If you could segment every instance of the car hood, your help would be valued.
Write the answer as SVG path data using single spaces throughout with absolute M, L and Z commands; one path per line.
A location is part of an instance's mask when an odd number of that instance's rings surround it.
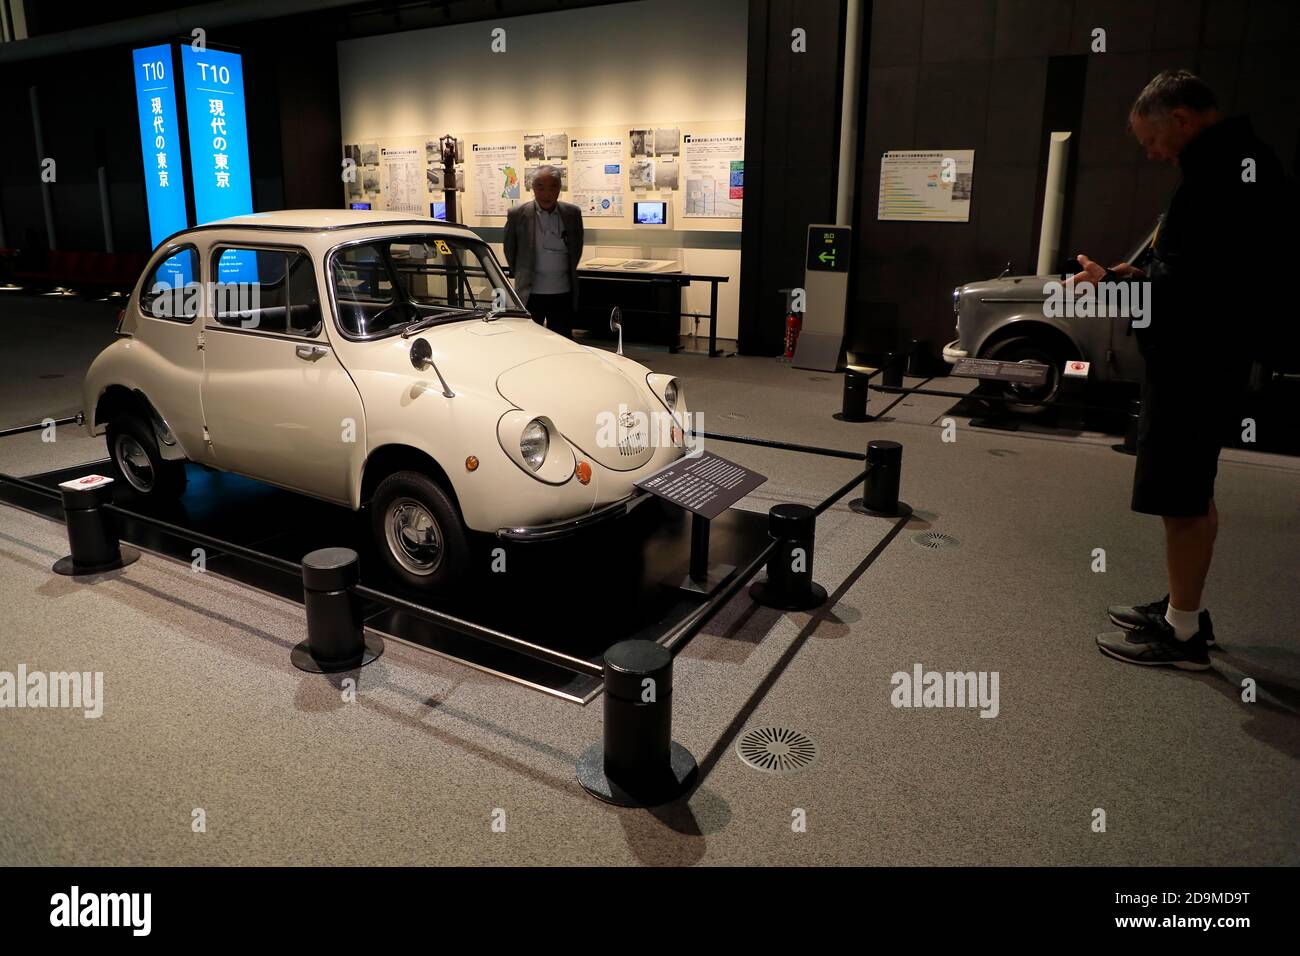
M 1008 276 L 1000 278 L 975 281 L 958 287 L 963 297 L 972 297 L 978 299 L 992 299 L 1040 301 L 1046 297 L 1044 290 L 1045 284 L 1049 282 L 1061 282 L 1061 276 Z
M 608 468 L 621 471 L 635 469 L 647 463 L 653 455 L 650 416 L 644 389 L 601 353 L 583 350 L 534 358 L 502 373 L 496 382 L 499 393 L 520 409 L 550 418 L 564 436 L 584 454 Z

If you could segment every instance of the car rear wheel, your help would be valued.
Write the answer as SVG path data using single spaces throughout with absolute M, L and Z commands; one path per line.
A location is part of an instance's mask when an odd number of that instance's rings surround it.
M 465 529 L 457 508 L 445 491 L 426 475 L 412 471 L 399 471 L 385 478 L 376 489 L 371 505 L 372 533 L 381 556 L 390 572 L 407 585 L 419 588 L 445 591 L 464 575 L 468 562 L 469 550 Z
M 1010 400 L 1004 406 L 1006 410 L 1024 415 L 1039 415 L 1046 411 L 1047 406 L 1030 403 L 1022 400 L 1042 402 L 1052 401 L 1059 390 L 1065 363 L 1068 357 L 1054 343 L 1042 336 L 1024 335 L 1009 338 L 995 344 L 980 357 L 1006 362 L 1047 365 L 1048 371 L 1044 385 L 1033 386 L 1004 382 L 995 383 L 999 388 L 998 394 Z
M 155 434 L 147 422 L 134 414 L 112 419 L 106 430 L 106 438 L 115 478 L 125 484 L 134 496 L 152 501 L 170 500 L 178 497 L 185 491 L 187 480 L 184 461 L 167 460 L 162 457 Z

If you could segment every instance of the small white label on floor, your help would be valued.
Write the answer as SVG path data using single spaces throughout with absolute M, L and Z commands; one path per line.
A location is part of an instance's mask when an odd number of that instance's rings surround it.
M 113 478 L 99 475 L 89 475 L 80 478 L 72 479 L 68 481 L 60 483 L 59 487 L 65 489 L 72 491 L 81 490 L 88 490 L 92 488 L 112 482 Z

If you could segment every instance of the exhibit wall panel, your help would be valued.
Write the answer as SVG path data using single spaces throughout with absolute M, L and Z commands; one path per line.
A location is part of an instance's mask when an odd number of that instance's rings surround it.
M 340 202 L 370 202 L 373 208 L 407 208 L 429 214 L 429 203 L 442 200 L 442 183 L 425 181 L 426 170 L 437 177 L 436 140 L 447 133 L 462 141 L 457 219 L 480 231 L 498 251 L 507 207 L 530 200 L 528 170 L 543 161 L 563 167 L 566 181 L 560 198 L 583 206 L 586 237 L 585 257 L 675 259 L 684 271 L 728 276 L 719 291 L 719 336 L 735 338 L 738 324 L 746 66 L 746 2 L 739 0 L 702 4 L 668 0 L 638 2 L 436 28 L 341 42 L 338 47 L 342 147 L 352 147 L 359 163 L 356 183 L 340 186 Z M 575 143 L 608 141 L 608 183 L 582 182 Z M 634 201 L 667 200 L 671 209 L 669 228 L 636 226 L 631 219 Z M 683 311 L 704 313 L 709 307 L 709 287 L 701 284 L 685 291 Z M 526 154 L 527 137 L 549 134 L 544 158 Z M 715 158 L 708 158 L 699 137 L 733 137 L 735 141 L 715 140 Z M 480 162 L 484 147 L 498 147 L 499 164 Z M 514 167 L 517 185 L 502 177 L 501 165 Z M 649 131 L 643 147 L 633 131 Z M 564 155 L 554 159 L 553 150 L 562 142 Z M 649 188 L 633 188 L 650 175 Z

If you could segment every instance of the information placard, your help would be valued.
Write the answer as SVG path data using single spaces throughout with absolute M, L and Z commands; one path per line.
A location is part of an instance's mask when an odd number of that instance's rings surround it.
M 711 520 L 766 481 L 766 477 L 710 452 L 703 452 L 680 459 L 650 476 L 634 483 L 636 487 L 654 494 L 693 513 Z

